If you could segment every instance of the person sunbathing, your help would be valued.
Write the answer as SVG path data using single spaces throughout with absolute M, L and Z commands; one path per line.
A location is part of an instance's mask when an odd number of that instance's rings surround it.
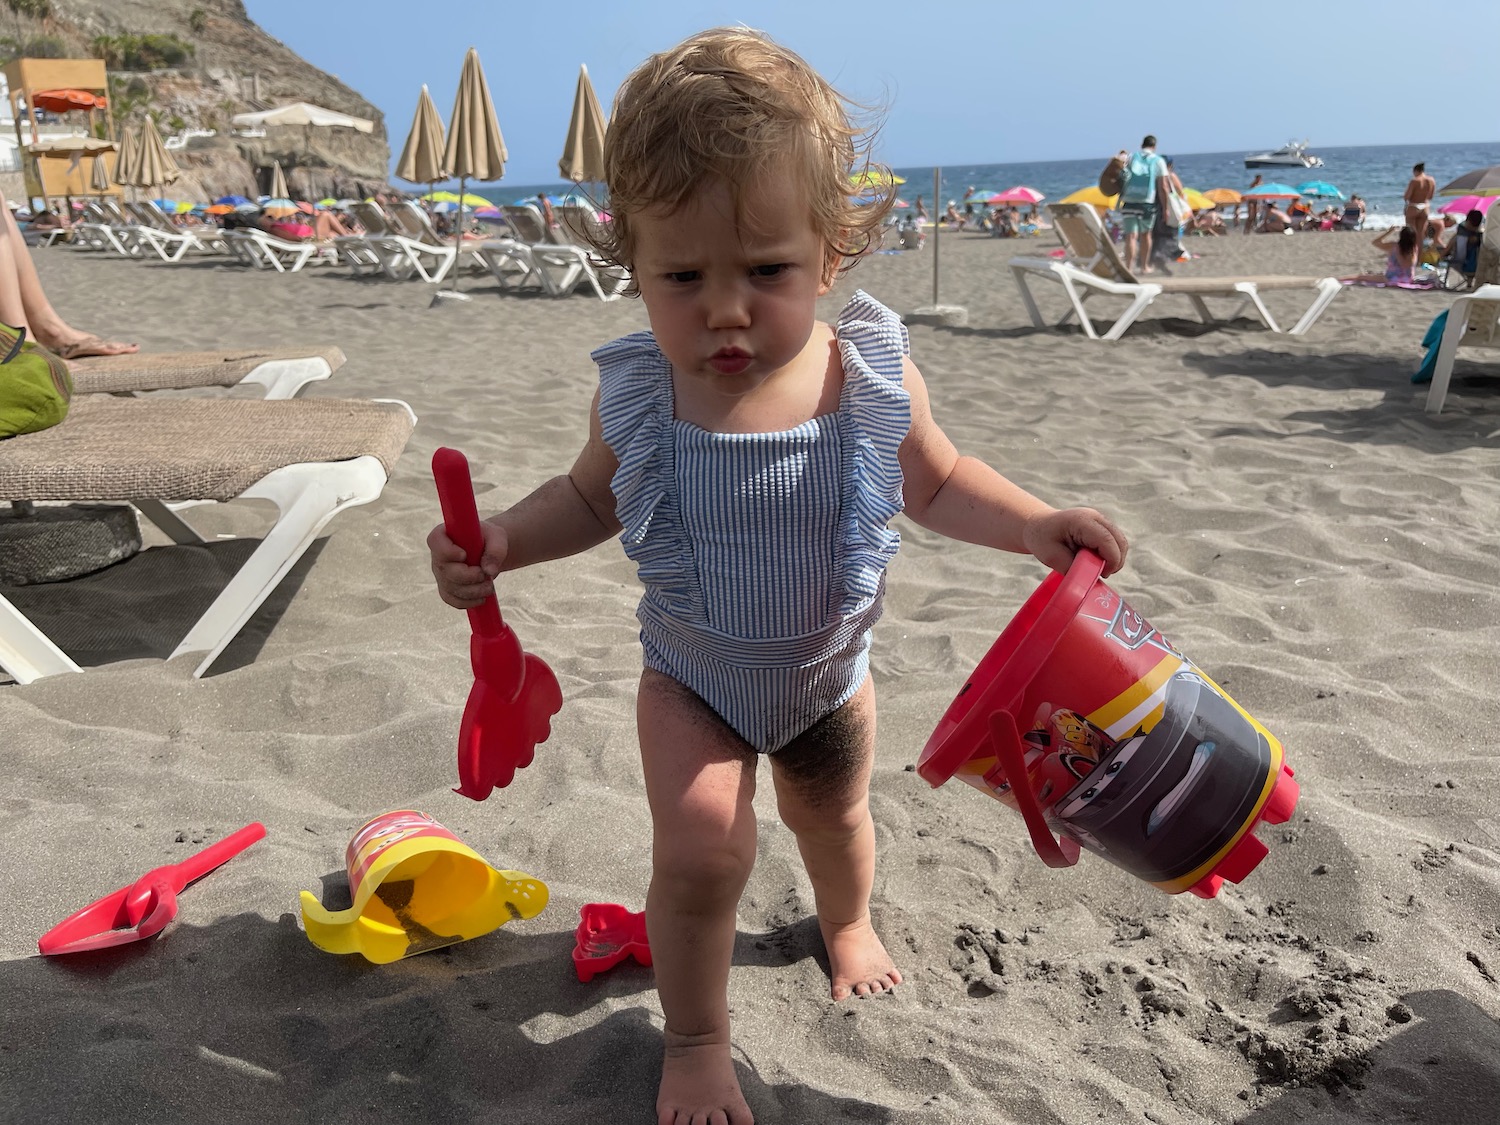
M 0 289 L 0 322 L 16 327 L 25 327 L 33 339 L 65 359 L 93 356 L 129 354 L 139 350 L 139 344 L 112 341 L 73 327 L 65 321 L 48 300 L 21 232 L 4 198 L 0 195 Z
M 1403 226 L 1398 231 L 1394 227 L 1384 231 L 1372 241 L 1372 245 L 1388 254 L 1384 273 L 1369 273 L 1340 278 L 1343 284 L 1387 285 L 1397 287 L 1416 287 L 1415 272 L 1418 262 L 1419 249 L 1416 232 L 1409 227 Z

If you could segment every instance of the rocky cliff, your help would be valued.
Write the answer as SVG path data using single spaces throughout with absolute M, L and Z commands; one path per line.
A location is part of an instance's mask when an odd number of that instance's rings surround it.
M 390 154 L 382 113 L 338 79 L 312 66 L 251 21 L 241 0 L 50 0 L 50 10 L 41 19 L 0 10 L 0 35 L 13 39 L 16 53 L 103 57 L 109 62 L 116 125 L 153 114 L 164 136 L 190 134 L 188 146 L 172 153 L 186 175 L 171 191 L 182 198 L 255 193 L 266 186 L 265 171 L 274 159 L 281 161 L 295 196 L 314 199 L 368 194 L 387 180 Z M 376 122 L 372 135 L 341 128 L 270 128 L 263 137 L 232 137 L 228 120 L 237 113 L 266 109 L 293 101 L 306 101 Z M 193 136 L 191 130 L 218 130 L 214 137 Z

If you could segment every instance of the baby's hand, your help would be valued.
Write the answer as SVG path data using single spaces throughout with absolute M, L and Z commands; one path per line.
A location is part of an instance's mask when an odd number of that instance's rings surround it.
M 1074 508 L 1052 512 L 1033 518 L 1024 529 L 1024 543 L 1034 556 L 1054 570 L 1066 571 L 1079 549 L 1088 547 L 1104 560 L 1103 575 L 1107 577 L 1122 568 L 1128 549 L 1127 538 L 1112 522 L 1100 513 L 1090 508 Z
M 479 525 L 483 536 L 484 546 L 480 567 L 466 564 L 464 550 L 448 537 L 444 524 L 437 525 L 429 534 L 427 542 L 431 555 L 431 567 L 442 601 L 459 609 L 473 609 L 494 594 L 493 579 L 501 570 L 508 551 L 508 539 L 505 530 L 496 524 L 481 520 Z

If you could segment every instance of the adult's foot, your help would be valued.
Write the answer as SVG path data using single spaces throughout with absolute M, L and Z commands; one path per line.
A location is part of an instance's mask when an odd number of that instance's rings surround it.
M 708 1041 L 702 1036 L 680 1036 L 668 1030 L 664 1032 L 665 1052 L 657 1102 L 657 1125 L 753 1125 L 753 1116 L 743 1096 L 733 1065 L 727 1035 Z
M 45 345 L 62 358 L 68 360 L 94 356 L 111 356 L 137 353 L 140 349 L 138 344 L 106 340 L 92 334 L 79 334 L 68 338 L 45 343 Z
M 829 958 L 832 983 L 831 995 L 834 1000 L 842 1000 L 852 995 L 863 997 L 891 990 L 903 980 L 867 916 L 852 923 L 837 925 L 820 921 L 820 926 Z

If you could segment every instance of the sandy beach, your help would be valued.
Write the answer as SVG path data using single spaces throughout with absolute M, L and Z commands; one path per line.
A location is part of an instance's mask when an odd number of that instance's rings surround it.
M 1494 1125 L 1500 1097 L 1500 759 L 1490 738 L 1500 727 L 1500 374 L 1463 356 L 1443 414 L 1429 417 L 1409 377 L 1444 293 L 1348 289 L 1305 337 L 1274 334 L 1248 319 L 1205 330 L 1186 301 L 1163 298 L 1116 344 L 1030 325 L 1005 260 L 1052 246 L 959 233 L 942 239 L 941 301 L 968 308 L 966 328 L 912 327 L 912 350 L 949 436 L 1046 500 L 1107 510 L 1132 537 L 1130 563 L 1110 584 L 1283 741 L 1303 792 L 1291 822 L 1260 831 L 1271 852 L 1250 877 L 1211 900 L 1167 895 L 1088 854 L 1070 871 L 1044 867 L 1014 812 L 957 782 L 932 790 L 912 769 L 927 736 L 970 670 L 1044 575 L 1036 561 L 946 541 L 906 521 L 871 659 L 881 713 L 872 801 L 879 845 L 874 917 L 908 980 L 892 996 L 832 1004 L 806 874 L 762 784 L 758 863 L 742 903 L 731 989 L 739 1077 L 758 1123 L 1274 1124 L 1406 1122 Z M 403 398 L 420 421 L 380 500 L 343 513 L 205 679 L 163 658 L 246 553 L 227 536 L 259 536 L 269 521 L 254 503 L 194 509 L 208 547 L 174 547 L 148 527 L 146 552 L 84 580 L 4 591 L 89 671 L 0 688 L 0 748 L 6 772 L 0 943 L 0 1122 L 395 1123 L 652 1122 L 662 1023 L 650 970 L 628 963 L 581 984 L 569 959 L 581 904 L 643 906 L 651 837 L 634 733 L 638 581 L 617 542 L 501 581 L 505 619 L 556 672 L 566 701 L 534 763 L 482 805 L 452 793 L 457 725 L 470 684 L 467 621 L 435 596 L 423 540 L 439 514 L 428 466 L 434 448 L 452 444 L 471 457 L 482 512 L 509 505 L 572 461 L 597 380 L 590 349 L 647 323 L 640 303 L 498 295 L 488 277 L 463 280 L 475 299 L 429 309 L 430 287 L 351 278 L 329 266 L 279 276 L 202 260 L 170 266 L 54 249 L 36 253 L 48 291 L 70 321 L 154 350 L 335 343 L 349 363 L 310 396 Z M 301 931 L 297 892 L 348 903 L 343 849 L 366 818 L 402 807 L 427 811 L 497 867 L 523 870 L 551 888 L 547 910 L 481 938 L 385 966 L 319 952 Z M 156 940 L 68 960 L 37 957 L 39 935 L 82 905 L 257 819 L 269 837 L 181 895 L 177 924 Z M 1369 233 L 1192 238 L 1181 276 L 1353 273 L 1382 266 Z M 932 301 L 932 249 L 865 260 L 823 303 L 830 320 L 857 285 L 902 313 Z M 1285 324 L 1303 296 L 1269 293 L 1267 303 Z M 1050 315 L 1065 307 L 1056 286 L 1040 291 Z

